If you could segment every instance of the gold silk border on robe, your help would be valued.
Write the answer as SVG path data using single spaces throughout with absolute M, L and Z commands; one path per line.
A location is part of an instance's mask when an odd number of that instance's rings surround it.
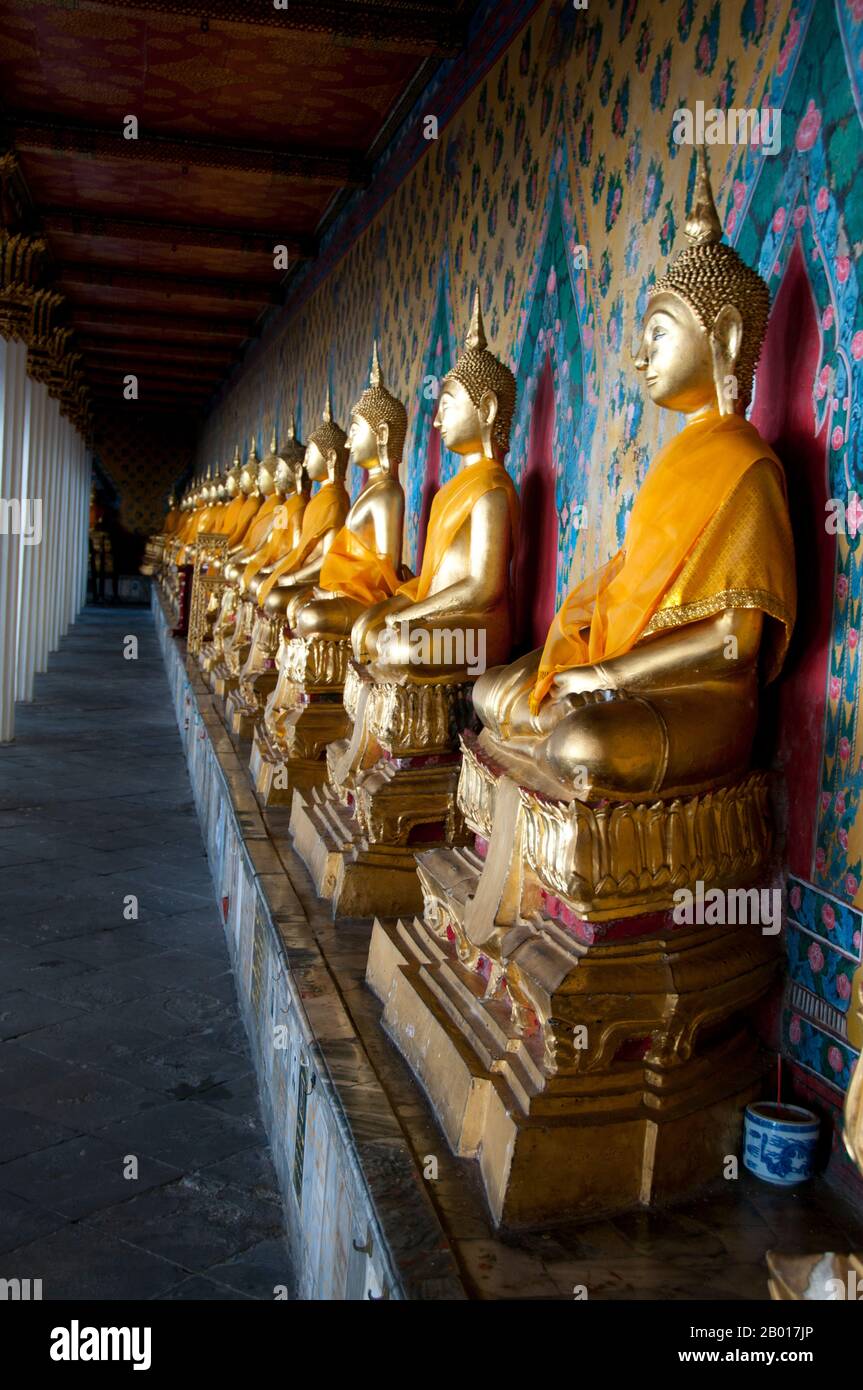
M 399 584 L 398 576 L 389 558 L 365 545 L 350 528 L 343 527 L 335 539 L 323 562 L 319 582 L 320 589 L 355 599 L 370 606 L 392 596 Z
M 261 608 L 278 580 L 303 565 L 317 544 L 329 531 L 341 526 L 349 509 L 350 504 L 348 495 L 342 483 L 326 482 L 309 502 L 304 513 L 300 540 L 293 550 L 277 564 L 261 586 L 258 593 L 258 603 Z
M 530 703 L 535 714 L 558 672 L 622 655 L 650 633 L 692 622 L 731 607 L 758 608 L 778 622 L 778 631 L 770 634 L 766 677 L 773 678 L 781 667 L 797 608 L 792 539 L 781 463 L 756 430 L 744 417 L 712 414 L 687 426 L 657 454 L 632 508 L 624 547 L 599 571 L 591 575 L 571 592 L 551 624 Z
M 510 512 L 511 542 L 514 549 L 518 526 L 519 506 L 517 493 L 510 477 L 503 465 L 493 459 L 485 458 L 464 468 L 437 492 L 432 502 L 420 575 L 400 586 L 398 591 L 417 603 L 429 595 L 433 580 L 456 536 L 478 502 L 484 495 L 498 488 L 506 492 Z

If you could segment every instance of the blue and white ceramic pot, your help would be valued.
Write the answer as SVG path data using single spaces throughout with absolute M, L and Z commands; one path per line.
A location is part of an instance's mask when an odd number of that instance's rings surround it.
M 759 1101 L 746 1106 L 744 1129 L 744 1165 L 752 1173 L 771 1184 L 789 1187 L 805 1181 L 812 1176 L 820 1126 L 816 1113 L 802 1107 L 775 1102 Z

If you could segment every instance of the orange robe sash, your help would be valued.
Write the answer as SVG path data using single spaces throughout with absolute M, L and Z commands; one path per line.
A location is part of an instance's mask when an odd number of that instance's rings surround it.
M 258 592 L 258 606 L 263 607 L 267 597 L 280 578 L 301 567 L 306 561 L 320 540 L 331 530 L 342 525 L 351 503 L 343 484 L 326 482 L 311 499 L 305 509 L 300 539 L 296 546 L 280 560 L 264 581 Z
M 307 498 L 301 494 L 294 493 L 278 505 L 273 513 L 267 537 L 246 566 L 240 582 L 240 589 L 244 592 L 261 568 L 278 560 L 285 538 L 289 535 L 295 519 L 306 506 Z
M 741 415 L 720 416 L 717 411 L 687 426 L 656 455 L 632 507 L 624 545 L 602 569 L 590 575 L 572 590 L 551 623 L 529 705 L 536 714 L 558 672 L 622 655 L 634 647 L 701 534 L 748 469 L 760 458 L 779 460 L 754 427 Z
M 496 489 L 505 490 L 509 506 L 512 544 L 514 548 L 518 525 L 519 503 L 514 485 L 504 466 L 494 459 L 484 458 L 465 467 L 436 493 L 430 509 L 425 546 L 420 574 L 400 586 L 398 590 L 413 602 L 422 601 L 429 594 L 433 580 L 457 534 L 482 496 Z
M 391 596 L 398 588 L 399 578 L 388 556 L 379 553 L 367 546 L 347 527 L 341 528 L 323 562 L 318 587 L 329 592 L 347 596 L 370 606 Z

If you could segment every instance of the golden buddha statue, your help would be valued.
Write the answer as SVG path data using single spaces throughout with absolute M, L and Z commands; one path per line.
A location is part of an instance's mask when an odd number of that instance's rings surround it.
M 213 688 L 218 695 L 232 692 L 227 711 L 230 726 L 241 736 L 247 737 L 263 709 L 262 699 L 271 692 L 276 679 L 275 660 L 283 622 L 257 607 L 257 595 L 260 588 L 277 564 L 295 552 L 301 540 L 303 523 L 308 504 L 311 485 L 305 467 L 305 450 L 298 440 L 292 419 L 284 450 L 276 469 L 276 490 L 281 502 L 272 515 L 268 533 L 264 541 L 239 569 L 234 588 L 237 616 L 232 629 L 224 642 L 223 660 L 214 671 Z
M 320 536 L 312 552 L 297 565 L 292 556 L 278 565 L 259 588 L 258 603 L 285 625 L 278 657 L 279 676 L 256 733 L 251 765 L 257 788 L 265 800 L 290 800 L 289 767 L 309 785 L 325 776 L 323 756 L 326 746 L 345 731 L 342 697 L 352 624 L 369 606 L 392 594 L 399 585 L 405 496 L 397 475 L 407 428 L 406 408 L 384 387 L 374 344 L 369 384 L 352 411 L 349 437 L 332 420 L 328 396 L 323 425 L 310 439 L 306 465 L 313 478 L 326 453 L 330 473 L 350 458 L 369 475 L 366 485 L 336 531 Z M 319 503 L 320 494 L 308 506 L 306 519 Z M 276 774 L 287 779 L 276 786 Z
M 350 461 L 367 473 L 367 481 L 323 559 L 313 598 L 295 605 L 293 627 L 300 638 L 321 637 L 332 640 L 349 638 L 354 623 L 369 606 L 393 594 L 399 585 L 404 515 L 404 494 L 398 475 L 407 429 L 406 408 L 383 385 L 376 346 L 374 342 L 369 384 L 352 410 L 347 442 Z
M 347 435 L 332 418 L 330 399 L 328 391 L 320 425 L 310 436 L 305 450 L 304 469 L 310 482 L 322 484 L 304 512 L 300 536 L 294 549 L 276 563 L 258 587 L 257 603 L 273 620 L 285 622 L 290 605 L 311 595 L 319 578 L 323 561 L 340 530 L 349 511 L 350 501 L 344 482 L 348 459 Z
M 437 493 L 432 504 L 421 573 L 356 619 L 351 635 L 356 659 L 378 659 L 380 669 L 433 678 L 466 676 L 472 653 L 496 661 L 509 654 L 511 643 L 511 597 L 509 573 L 518 516 L 518 496 L 502 462 L 508 448 L 516 395 L 515 379 L 509 369 L 487 349 L 478 290 L 462 356 L 444 380 L 434 422 L 447 447 L 462 458 L 460 473 Z M 442 630 L 451 638 L 455 629 L 461 641 L 441 640 Z
M 350 631 L 354 659 L 344 701 L 354 723 L 350 741 L 335 742 L 328 751 L 329 785 L 295 801 L 291 827 L 298 852 L 309 866 L 320 895 L 331 899 L 336 914 L 361 915 L 416 910 L 422 901 L 413 850 L 415 843 L 453 844 L 464 832 L 454 804 L 459 762 L 456 738 L 470 716 L 470 685 L 490 653 L 495 661 L 509 654 L 511 643 L 510 565 L 519 518 L 516 491 L 503 465 L 517 394 L 511 371 L 488 350 L 477 292 L 463 352 L 443 383 L 434 422 L 447 446 L 462 459 L 462 468 L 433 499 L 421 572 L 358 617 Z M 297 620 L 300 632 L 307 608 Z
M 691 244 L 656 283 L 647 306 L 636 368 L 644 374 L 647 393 L 656 404 L 684 415 L 685 427 L 655 458 L 633 506 L 624 546 L 603 568 L 575 587 L 554 620 L 544 648 L 506 668 L 488 671 L 478 682 L 473 696 L 479 716 L 492 736 L 548 773 L 562 790 L 574 788 L 579 796 L 645 798 L 697 791 L 734 780 L 747 769 L 757 720 L 759 678 L 774 679 L 781 667 L 796 612 L 793 545 L 781 463 L 743 415 L 767 323 L 770 293 L 762 280 L 724 243 L 701 153 L 694 211 L 685 227 Z
M 275 429 L 271 445 L 271 455 L 278 458 L 275 475 L 275 490 L 280 500 L 266 539 L 250 557 L 242 570 L 238 570 L 237 581 L 240 594 L 248 594 L 255 598 L 264 578 L 272 572 L 278 562 L 293 551 L 301 539 L 303 519 L 311 490 L 311 480 L 305 468 L 305 448 L 297 438 L 295 418 L 291 414 L 283 447 L 278 452 Z
M 654 403 L 684 415 L 685 426 L 656 456 L 632 508 L 624 546 L 598 573 L 576 585 L 555 617 L 543 650 L 480 675 L 472 694 L 484 731 L 464 734 L 457 803 L 475 845 L 417 853 L 425 919 L 398 925 L 375 922 L 366 979 L 383 1003 L 385 1027 L 426 1090 L 455 1152 L 477 1157 L 494 1221 L 518 1225 L 652 1204 L 692 1189 L 720 1173 L 723 1156 L 736 1150 L 745 1105 L 760 1094 L 763 1063 L 746 1012 L 768 987 L 777 967 L 776 939 L 733 906 L 727 925 L 681 924 L 671 911 L 682 890 L 735 888 L 758 881 L 769 861 L 772 843 L 767 774 L 748 770 L 757 712 L 758 677 L 774 678 L 781 666 L 796 611 L 793 547 L 781 464 L 743 414 L 769 317 L 768 287 L 722 239 L 703 152 L 699 149 L 688 245 L 652 287 L 635 364 Z
M 296 441 L 292 423 L 284 455 L 279 453 L 274 429 L 269 452 L 257 471 L 257 487 L 264 501 L 250 524 L 242 541 L 225 564 L 218 612 L 214 619 L 211 639 L 200 651 L 199 662 L 205 674 L 210 675 L 216 694 L 222 695 L 235 686 L 251 640 L 255 613 L 254 601 L 243 603 L 245 586 L 271 554 L 276 557 L 289 546 L 295 534 L 297 511 L 302 512 L 303 502 L 295 487 L 295 469 L 302 464 L 303 450 Z M 231 521 L 226 520 L 225 531 L 231 531 Z

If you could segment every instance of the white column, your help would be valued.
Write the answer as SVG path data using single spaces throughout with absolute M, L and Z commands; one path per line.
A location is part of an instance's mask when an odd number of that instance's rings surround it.
M 0 343 L 0 501 L 21 503 L 23 494 L 24 445 L 26 419 L 26 347 L 24 343 L 2 339 Z M 17 679 L 18 595 L 21 549 L 18 528 L 13 525 L 10 508 L 3 506 L 3 526 L 0 530 L 0 743 L 10 741 L 14 736 L 14 702 Z
M 86 443 L 82 438 L 80 449 L 79 527 L 76 608 L 79 613 L 86 603 L 89 558 L 88 551 L 89 529 L 89 503 L 92 467 L 90 453 Z
M 71 550 L 71 528 L 72 427 L 67 418 L 61 417 L 61 465 L 60 556 L 58 581 L 58 607 L 55 623 L 55 645 L 62 639 L 68 631 L 68 608 L 72 557 Z
M 21 546 L 21 582 L 19 603 L 17 699 L 32 701 L 37 647 L 37 630 L 40 599 L 40 577 L 46 556 L 44 537 L 41 533 L 44 519 L 45 428 L 48 398 L 46 386 L 28 379 L 30 403 L 25 485 L 34 532 L 29 543 Z
M 58 466 L 59 406 L 56 400 L 50 397 L 47 402 L 46 457 L 43 517 L 43 542 L 46 552 L 37 622 L 37 654 L 36 671 L 46 672 L 51 641 L 53 606 L 56 598 L 58 479 Z

